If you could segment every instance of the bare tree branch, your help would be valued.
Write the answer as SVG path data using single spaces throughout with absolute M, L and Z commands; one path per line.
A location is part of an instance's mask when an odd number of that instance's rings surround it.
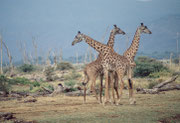
M 0 74 L 3 74 L 2 63 L 3 65 L 3 55 L 2 57 L 3 53 L 2 46 L 3 45 L 2 41 L 3 43 L 2 38 L 2 36 L 0 34 L 1 47 L 1 63 Z

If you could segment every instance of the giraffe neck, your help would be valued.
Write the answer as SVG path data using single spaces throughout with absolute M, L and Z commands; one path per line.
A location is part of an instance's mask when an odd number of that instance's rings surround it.
M 107 49 L 111 49 L 109 47 L 91 38 L 90 37 L 83 34 L 83 35 L 85 42 L 95 49 L 96 51 L 102 54 L 106 53 Z
M 125 51 L 123 55 L 129 59 L 132 60 L 134 60 L 134 58 L 136 54 L 139 47 L 140 35 L 141 34 L 139 28 L 137 28 L 137 29 L 132 42 L 129 48 Z
M 109 39 L 107 45 L 112 48 L 114 47 L 114 45 L 115 33 L 112 31 L 111 31 Z

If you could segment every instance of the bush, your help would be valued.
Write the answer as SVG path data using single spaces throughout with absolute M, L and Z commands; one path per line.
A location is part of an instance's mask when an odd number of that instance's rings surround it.
M 73 70 L 71 73 L 65 76 L 64 75 L 65 80 L 73 80 L 78 78 L 82 76 L 81 75 L 75 71 Z
M 77 89 L 78 88 L 74 88 L 74 84 L 75 86 L 77 83 L 77 81 L 76 80 L 80 77 L 82 76 L 74 70 L 72 72 L 64 77 L 66 81 L 64 83 L 67 87 L 68 85 L 69 90 L 68 88 L 68 92 L 71 91 L 76 91 Z M 66 89 L 65 92 L 67 92 Z
M 10 81 L 9 80 L 6 76 L 2 75 L 0 75 L 0 91 L 6 92 L 10 92 L 9 91 L 11 87 Z
M 48 85 L 47 88 L 52 91 L 54 91 L 54 89 L 53 85 Z
M 145 77 L 149 76 L 150 77 L 154 77 L 149 75 L 153 75 L 151 74 L 159 72 L 164 71 L 168 71 L 168 68 L 164 66 L 163 65 L 162 63 L 154 59 L 146 57 L 139 57 L 138 59 L 137 57 L 136 64 L 136 68 L 134 70 L 134 76 L 137 77 Z
M 10 84 L 15 85 L 19 84 L 24 85 L 29 85 L 33 87 L 39 87 L 40 85 L 40 83 L 36 81 L 32 82 L 29 80 L 25 78 L 17 77 L 18 78 L 10 79 L 9 80 Z M 30 88 L 31 88 L 31 87 L 30 86 Z
M 10 79 L 3 75 L 0 75 L 0 91 L 6 92 L 10 92 L 8 91 L 10 90 L 12 85 L 19 85 L 17 84 L 25 85 L 29 85 L 30 88 L 29 88 L 31 92 L 33 89 L 34 88 L 40 88 L 41 84 L 40 83 L 36 81 L 32 82 L 29 80 L 25 78 L 21 78 L 19 77 L 12 79 Z M 49 88 L 51 88 L 50 86 Z
M 148 85 L 148 89 L 153 89 L 154 86 L 158 84 L 157 82 L 150 82 Z
M 23 65 L 19 67 L 19 70 L 23 72 L 31 72 L 35 70 L 34 66 L 30 64 L 23 64 Z
M 71 92 L 72 91 L 76 91 L 77 89 L 78 88 L 74 88 L 74 86 L 77 82 L 74 80 L 68 80 L 70 81 L 65 81 L 65 83 L 64 84 L 69 87 L 69 90 L 67 90 Z
M 77 82 L 74 80 L 68 80 L 70 81 L 65 81 L 64 85 L 65 84 L 67 86 L 73 87 Z
M 30 92 L 34 93 L 35 92 L 44 92 L 45 90 L 41 87 L 44 87 L 52 91 L 53 93 L 54 89 L 53 85 L 51 85 L 47 83 L 43 83 L 39 86 L 32 86 L 31 84 L 30 88 Z
M 58 64 L 57 65 L 57 69 L 60 70 L 67 70 L 74 69 L 72 64 L 68 62 L 62 62 Z
M 161 76 L 170 76 L 172 74 L 170 72 L 166 70 L 163 70 L 159 72 L 154 72 L 149 75 L 150 78 L 159 78 Z
M 45 72 L 47 82 L 48 81 L 53 81 L 55 79 L 53 78 L 54 72 L 54 68 L 49 66 L 49 67 L 46 68 L 44 72 Z
M 31 83 L 33 84 L 32 85 L 35 87 L 39 87 L 40 85 L 40 83 L 36 81 Z
M 23 77 L 22 78 L 20 77 L 16 77 L 18 78 L 10 79 L 11 84 L 15 84 L 14 85 L 18 84 L 27 85 L 31 83 L 29 80 Z

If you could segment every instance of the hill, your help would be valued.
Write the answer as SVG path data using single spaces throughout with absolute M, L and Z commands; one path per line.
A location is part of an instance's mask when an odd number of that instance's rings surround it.
M 180 15 L 168 15 L 170 16 L 166 16 L 153 21 L 152 21 L 150 26 L 148 26 L 151 31 L 152 31 L 152 35 L 150 37 L 146 38 L 143 37 L 145 36 L 142 36 L 143 42 L 141 42 L 140 49 L 142 52 L 149 53 L 156 52 L 154 51 L 161 52 L 166 52 L 164 51 L 175 52 L 176 50 L 176 44 L 177 36 L 177 32 L 179 32 L 179 36 L 178 39 L 180 42 Z

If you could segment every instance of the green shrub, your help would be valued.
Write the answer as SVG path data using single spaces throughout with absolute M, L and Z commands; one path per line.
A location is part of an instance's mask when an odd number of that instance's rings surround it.
M 44 72 L 45 72 L 46 80 L 49 81 L 53 81 L 55 79 L 53 78 L 54 72 L 54 68 L 50 66 L 46 68 Z
M 180 75 L 180 71 L 176 72 L 174 72 L 173 71 L 172 76 Z
M 40 87 L 31 87 L 30 85 L 30 91 L 31 93 L 38 92 L 43 92 L 44 90 Z
M 74 80 L 68 80 L 70 81 L 65 81 L 65 83 L 63 83 L 67 86 L 69 86 L 73 87 L 77 82 Z
M 54 91 L 54 89 L 53 85 L 48 85 L 47 88 L 52 91 Z
M 33 87 L 39 87 L 40 85 L 40 83 L 36 81 L 32 82 L 29 80 L 25 78 L 17 77 L 18 78 L 10 79 L 9 78 L 10 84 L 15 85 L 19 84 L 24 85 L 29 85 Z
M 36 81 L 31 83 L 33 84 L 32 85 L 35 87 L 39 87 L 40 85 L 40 83 Z
M 34 93 L 35 92 L 44 92 L 45 90 L 41 87 L 44 87 L 52 91 L 53 93 L 54 89 L 53 85 L 47 84 L 49 83 L 43 83 L 39 86 L 37 86 L 31 85 L 30 88 L 30 92 Z
M 65 80 L 73 80 L 78 78 L 82 76 L 74 70 L 69 74 L 64 76 Z
M 5 76 L 4 75 L 0 75 L 0 91 L 7 92 L 10 90 L 11 86 L 9 79 Z
M 148 89 L 153 89 L 154 86 L 158 84 L 157 82 L 150 82 L 148 85 Z
M 74 69 L 73 65 L 71 63 L 67 62 L 62 62 L 58 64 L 57 65 L 57 70 L 67 70 Z
M 52 91 L 54 91 L 54 88 L 52 84 L 48 82 L 43 82 L 41 85 L 41 87 L 43 87 L 47 88 Z
M 134 70 L 134 76 L 137 77 L 145 77 L 150 76 L 148 77 L 153 77 L 152 74 L 155 73 L 163 71 L 168 71 L 168 68 L 164 66 L 163 65 L 162 63 L 154 59 L 146 57 L 139 57 L 138 59 L 137 57 L 136 64 L 136 68 Z
M 163 70 L 159 72 L 154 72 L 149 75 L 150 78 L 159 78 L 161 76 L 170 76 L 171 74 L 169 71 Z
M 32 82 L 29 80 L 25 78 L 21 78 L 19 77 L 11 79 L 10 79 L 3 75 L 0 75 L 0 91 L 9 92 L 9 90 L 10 90 L 12 85 L 19 85 L 17 84 L 25 85 L 29 85 L 29 90 L 31 91 L 35 89 L 33 88 L 40 88 L 41 84 L 40 83 L 36 81 Z M 50 86 L 49 88 L 51 88 Z
M 68 80 L 70 81 L 65 81 L 65 83 L 64 84 L 69 87 L 69 91 L 71 92 L 72 91 L 77 91 L 77 88 L 74 88 L 74 85 L 78 82 L 74 80 Z
M 30 89 L 28 90 L 32 91 L 33 90 L 33 86 L 31 85 L 30 84 Z
M 22 77 L 18 77 L 16 78 L 10 79 L 11 84 L 15 84 L 13 85 L 18 84 L 27 85 L 31 83 L 29 80 L 23 77 L 21 78 Z
M 31 72 L 35 70 L 34 66 L 30 64 L 23 64 L 22 66 L 18 67 L 19 70 L 23 72 Z

